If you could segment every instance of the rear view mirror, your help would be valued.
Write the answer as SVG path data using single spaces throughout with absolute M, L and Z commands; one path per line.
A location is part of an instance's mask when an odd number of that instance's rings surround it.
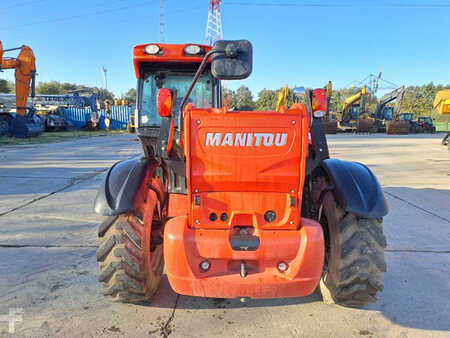
M 250 42 L 246 40 L 219 40 L 214 44 L 213 51 L 217 52 L 212 56 L 212 73 L 215 78 L 225 80 L 235 80 L 248 78 L 252 71 L 252 46 Z
M 157 111 L 160 117 L 170 117 L 171 115 L 173 102 L 172 97 L 172 92 L 170 89 L 166 88 L 162 88 L 158 90 L 157 99 Z

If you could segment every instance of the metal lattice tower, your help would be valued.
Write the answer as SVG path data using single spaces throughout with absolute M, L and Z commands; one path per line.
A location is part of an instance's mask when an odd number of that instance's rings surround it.
M 165 29 L 164 12 L 164 0 L 160 0 L 160 42 L 165 42 Z
M 205 43 L 208 45 L 212 45 L 218 40 L 222 39 L 223 37 L 220 6 L 221 0 L 210 0 L 210 2 L 208 14 L 208 18 L 206 28 L 206 39 Z

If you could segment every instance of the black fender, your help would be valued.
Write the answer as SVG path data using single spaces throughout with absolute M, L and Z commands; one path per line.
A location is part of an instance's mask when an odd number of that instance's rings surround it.
M 387 215 L 389 208 L 383 192 L 378 181 L 375 176 L 368 167 L 360 163 L 346 161 L 335 159 L 327 159 L 322 161 L 321 165 L 327 173 L 334 186 L 334 193 L 337 203 L 346 211 L 364 218 L 380 218 Z
M 134 198 L 145 174 L 149 163 L 148 159 L 144 157 L 136 157 L 131 159 L 115 163 L 108 171 L 98 190 L 94 205 L 94 209 L 96 213 L 106 216 L 113 216 L 125 213 L 133 209 Z

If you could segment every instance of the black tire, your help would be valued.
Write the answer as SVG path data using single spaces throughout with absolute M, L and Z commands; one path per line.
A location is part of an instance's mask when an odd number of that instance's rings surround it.
M 349 213 L 344 213 L 340 208 L 337 212 L 338 219 L 337 240 L 330 239 L 326 260 L 324 274 L 320 281 L 320 288 L 325 304 L 337 304 L 350 307 L 362 307 L 371 302 L 376 302 L 376 294 L 383 289 L 383 274 L 386 270 L 386 264 L 384 254 L 384 250 L 386 246 L 386 239 L 382 232 L 382 219 L 369 219 L 361 218 Z M 331 253 L 335 252 L 334 258 Z M 333 232 L 329 232 L 331 237 Z
M 143 249 L 145 241 L 143 237 L 145 226 L 134 213 L 127 213 L 129 214 L 112 217 L 107 217 L 100 226 L 98 231 L 99 239 L 99 247 L 97 251 L 97 260 L 99 264 L 99 273 L 98 280 L 103 283 L 104 295 L 109 297 L 114 301 L 129 303 L 141 303 L 149 301 L 151 296 L 157 291 L 159 285 L 164 264 L 163 257 L 162 244 L 150 246 L 148 252 Z

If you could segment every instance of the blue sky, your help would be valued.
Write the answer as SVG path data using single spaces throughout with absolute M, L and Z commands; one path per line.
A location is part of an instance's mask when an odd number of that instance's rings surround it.
M 254 68 L 249 80 L 227 82 L 228 87 L 235 88 L 243 84 L 249 86 L 254 94 L 264 88 L 275 89 L 286 85 L 323 86 L 330 79 L 337 88 L 354 84 L 383 67 L 383 78 L 399 85 L 418 85 L 431 82 L 450 85 L 450 1 L 402 0 L 359 1 L 351 0 L 224 0 L 222 6 L 222 21 L 225 39 L 245 38 L 252 42 L 254 49 Z M 25 44 L 33 49 L 37 58 L 38 81 L 52 81 L 70 82 L 92 86 L 103 86 L 101 67 L 105 66 L 108 71 L 108 88 L 119 96 L 136 85 L 132 63 L 132 48 L 135 44 L 159 41 L 159 0 L 84 0 L 72 1 L 50 0 L 15 0 L 0 2 L 0 38 L 5 49 Z M 165 0 L 165 39 L 169 43 L 204 42 L 209 0 Z M 12 79 L 12 70 L 0 74 L 1 78 Z

